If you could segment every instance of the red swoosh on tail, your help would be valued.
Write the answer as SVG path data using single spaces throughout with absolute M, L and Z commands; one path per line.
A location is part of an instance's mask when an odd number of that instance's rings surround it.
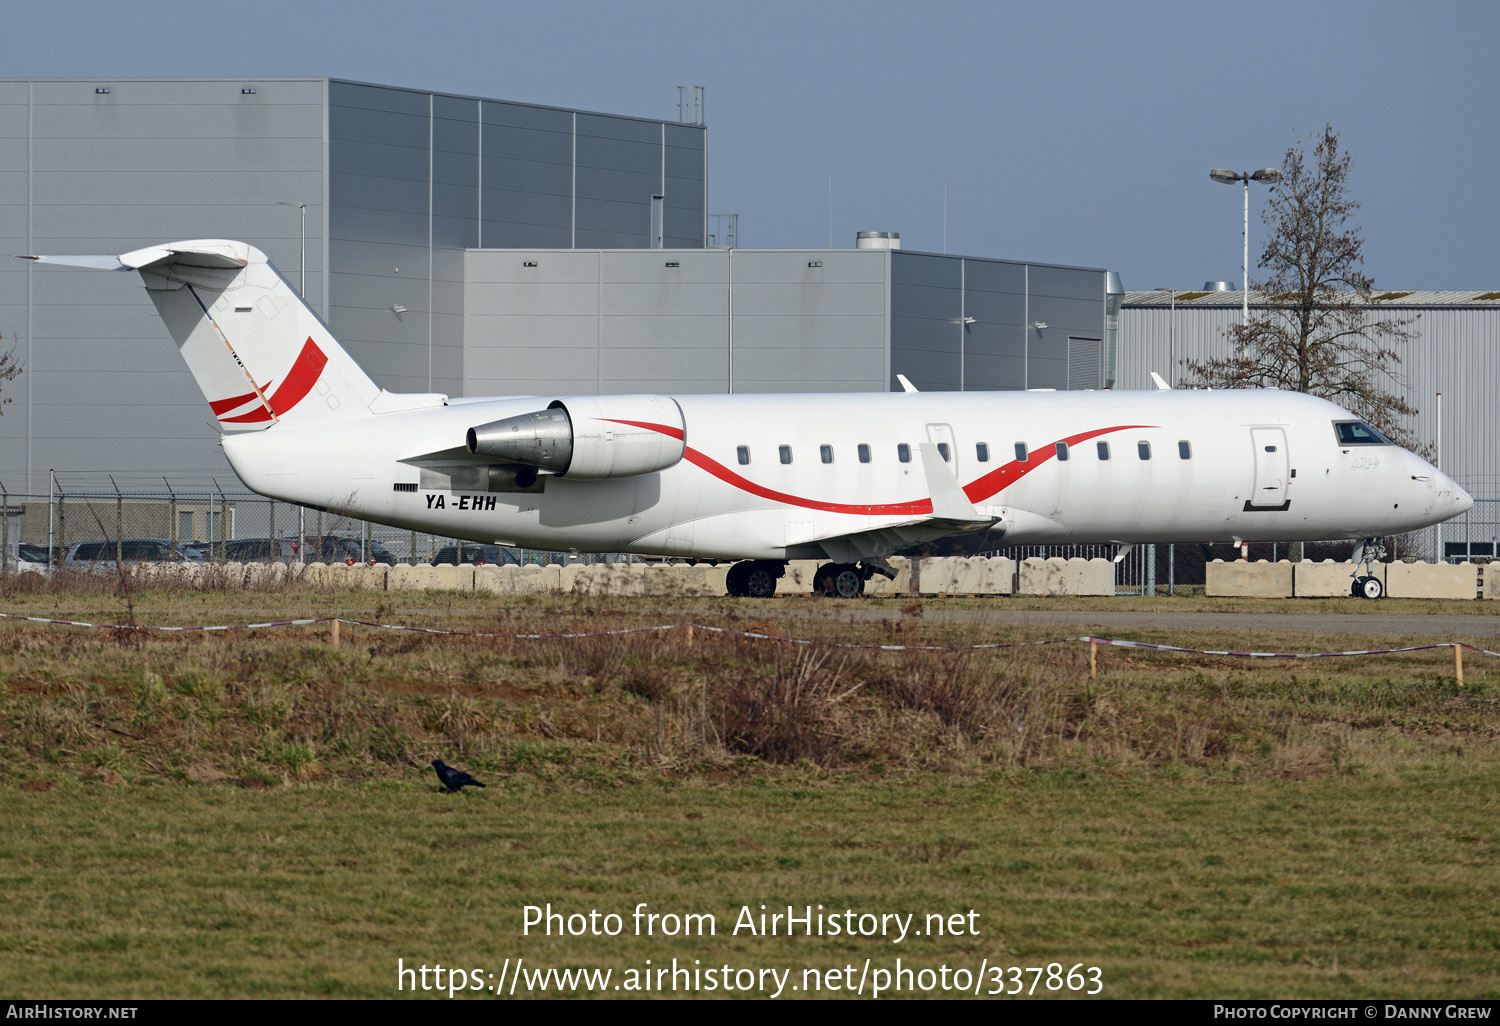
M 273 409 L 278 417 L 288 412 L 302 400 L 316 383 L 328 361 L 325 355 L 309 336 L 293 364 L 289 373 L 273 395 L 269 396 L 270 410 L 263 407 L 238 417 L 221 418 L 224 423 L 252 423 L 270 420 Z
M 210 402 L 211 409 L 216 415 L 224 413 L 259 397 L 269 385 L 269 381 L 265 384 L 260 386 L 259 391 L 253 391 L 242 395 Z

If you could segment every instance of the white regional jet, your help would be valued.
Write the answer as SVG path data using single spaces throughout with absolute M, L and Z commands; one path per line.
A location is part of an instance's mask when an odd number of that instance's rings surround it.
M 261 495 L 409 529 L 503 545 L 739 560 L 727 576 L 730 594 L 769 597 L 790 558 L 827 559 L 815 577 L 818 592 L 853 598 L 873 573 L 891 573 L 884 557 L 897 553 L 984 551 L 1006 544 L 1353 540 L 1357 568 L 1379 558 L 1379 538 L 1436 524 L 1469 509 L 1473 500 L 1446 475 L 1330 401 L 1281 391 L 956 392 L 804 395 L 605 395 L 475 398 L 385 392 L 361 369 L 259 250 L 238 241 L 202 240 L 164 244 L 113 257 L 31 257 L 47 263 L 138 272 L 224 431 L 222 448 L 241 481 Z M 1356 574 L 1351 593 L 1377 599 L 1382 584 L 1366 570 Z

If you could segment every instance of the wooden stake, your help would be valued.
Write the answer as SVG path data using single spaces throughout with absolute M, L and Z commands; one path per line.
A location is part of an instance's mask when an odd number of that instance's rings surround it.
M 331 621 L 331 643 L 334 647 L 338 647 L 340 643 L 340 620 L 336 618 Z
M 1464 682 L 1463 666 L 1462 659 L 1463 647 L 1455 643 L 1454 648 L 1455 664 L 1457 683 L 1459 687 L 1464 687 Z
M 1091 637 L 1090 642 L 1090 677 L 1091 681 L 1095 680 L 1097 675 L 1097 641 Z
M 693 627 L 690 625 L 686 627 L 685 634 L 685 647 L 692 648 L 694 632 Z

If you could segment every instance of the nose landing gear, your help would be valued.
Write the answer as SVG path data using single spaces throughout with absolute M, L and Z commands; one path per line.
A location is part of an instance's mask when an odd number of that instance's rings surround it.
M 1374 600 L 1382 597 L 1384 590 L 1383 583 L 1373 575 L 1374 565 L 1385 557 L 1386 549 L 1379 538 L 1368 538 L 1356 544 L 1353 559 L 1356 565 L 1355 575 L 1351 587 L 1351 596 Z

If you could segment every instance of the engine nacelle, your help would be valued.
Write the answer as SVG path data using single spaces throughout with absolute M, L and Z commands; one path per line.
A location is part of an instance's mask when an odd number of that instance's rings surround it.
M 465 441 L 469 452 L 510 463 L 533 466 L 576 481 L 628 477 L 666 470 L 680 462 L 685 450 L 685 422 L 679 405 L 669 397 L 646 395 L 568 397 L 552 401 L 545 410 L 519 415 L 471 428 Z

